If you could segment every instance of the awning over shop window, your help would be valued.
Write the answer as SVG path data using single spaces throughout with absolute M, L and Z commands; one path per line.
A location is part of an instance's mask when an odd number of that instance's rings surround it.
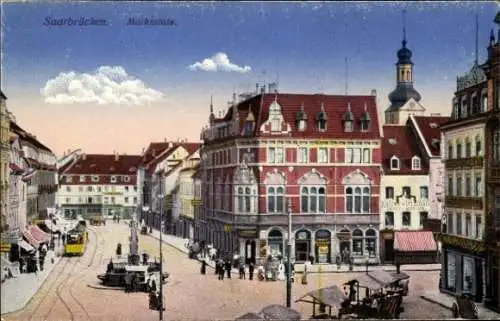
M 40 243 L 36 238 L 32 236 L 29 230 L 25 230 L 23 233 L 24 238 L 35 248 L 38 248 Z
M 394 238 L 394 250 L 401 252 L 416 252 L 437 251 L 437 245 L 433 235 L 433 231 L 396 231 Z
M 20 240 L 18 243 L 19 246 L 23 249 L 28 252 L 35 251 L 35 248 L 27 242 L 23 240 Z
M 43 231 L 36 225 L 31 225 L 27 228 L 30 233 L 38 242 L 39 243 L 49 242 L 51 238 L 50 234 L 48 234 Z

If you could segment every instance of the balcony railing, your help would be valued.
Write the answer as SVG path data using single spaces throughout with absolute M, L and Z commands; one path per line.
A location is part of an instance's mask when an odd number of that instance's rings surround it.
M 445 201 L 445 206 L 449 208 L 457 208 L 472 209 L 476 209 L 478 210 L 483 209 L 483 203 L 481 198 L 477 197 L 466 197 L 450 196 L 446 196 Z
M 445 161 L 445 167 L 450 169 L 453 168 L 482 168 L 484 165 L 484 158 L 481 156 L 476 156 L 472 157 L 455 159 L 449 159 Z
M 380 214 L 292 214 L 292 221 L 293 225 L 335 224 L 340 225 L 353 224 L 365 224 L 380 225 Z M 276 225 L 288 225 L 288 214 L 236 214 L 214 211 L 214 219 L 227 224 L 240 225 L 265 225 L 269 226 Z

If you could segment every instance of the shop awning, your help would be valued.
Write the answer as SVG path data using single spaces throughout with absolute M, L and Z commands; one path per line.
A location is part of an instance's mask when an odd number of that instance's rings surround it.
M 23 249 L 28 252 L 35 251 L 35 248 L 27 242 L 23 240 L 19 240 L 21 241 L 18 241 L 18 245 Z
M 30 245 L 31 245 L 35 248 L 38 248 L 40 244 L 36 238 L 32 236 L 29 230 L 25 230 L 23 233 L 24 238 L 28 241 Z
M 47 227 L 48 230 L 54 232 L 58 232 L 60 229 L 59 225 L 54 224 L 51 220 L 45 220 L 43 224 Z
M 394 238 L 394 250 L 401 252 L 418 252 L 437 251 L 437 245 L 433 235 L 433 231 L 396 231 Z
M 51 238 L 50 234 L 48 234 L 43 231 L 36 225 L 30 225 L 28 228 L 28 230 L 33 237 L 39 242 L 37 243 L 42 243 L 49 242 Z

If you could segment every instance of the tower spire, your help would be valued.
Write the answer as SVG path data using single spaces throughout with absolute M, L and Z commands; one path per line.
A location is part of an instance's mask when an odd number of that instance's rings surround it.
M 478 32 L 479 27 L 478 24 L 478 16 L 476 13 L 475 18 L 475 63 L 477 66 L 478 62 L 478 45 L 479 47 L 478 40 L 479 37 Z
M 406 47 L 407 42 L 406 37 L 406 18 L 405 20 L 406 14 L 406 9 L 403 9 L 402 14 L 402 27 L 403 39 L 402 41 L 403 47 Z
M 210 113 L 213 114 L 213 95 L 211 95 L 210 100 Z

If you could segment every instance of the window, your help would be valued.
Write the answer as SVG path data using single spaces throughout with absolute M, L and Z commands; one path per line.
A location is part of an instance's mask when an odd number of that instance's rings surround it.
M 458 158 L 462 158 L 462 145 L 460 141 L 457 141 L 456 146 L 456 156 L 457 160 Z
M 482 216 L 480 215 L 476 215 L 476 222 L 475 226 L 476 228 L 475 233 L 476 239 L 482 239 L 482 234 L 483 229 L 482 224 Z
M 71 192 L 71 187 L 70 186 L 66 186 L 66 190 L 67 192 Z
M 454 192 L 453 185 L 453 176 L 449 176 L 448 179 L 448 195 L 451 196 L 452 196 Z
M 353 122 L 350 120 L 346 120 L 344 123 L 344 131 L 347 132 L 352 132 L 353 130 Z
M 361 159 L 362 155 L 361 156 L 362 151 L 361 148 L 346 148 L 345 151 L 345 163 L 361 163 Z
M 347 213 L 369 213 L 370 209 L 370 201 L 371 197 L 370 192 L 370 187 L 363 187 L 355 186 L 353 187 L 346 187 L 345 192 L 346 198 L 346 203 L 345 208 Z
M 318 163 L 328 163 L 328 148 L 318 148 Z
M 322 119 L 318 120 L 318 130 L 321 131 L 326 131 L 327 127 L 327 123 L 325 119 Z
M 284 152 L 282 147 L 270 147 L 268 150 L 268 155 L 267 159 L 268 163 L 283 163 L 284 161 Z
M 405 228 L 407 228 L 411 226 L 411 212 L 403 212 L 402 215 L 402 226 Z
M 115 197 L 111 197 L 111 203 L 114 204 L 115 204 L 116 200 Z
M 454 218 L 453 213 L 448 213 L 447 216 L 447 233 L 449 234 L 453 234 L 455 233 L 454 226 Z
M 403 186 L 402 189 L 402 194 L 403 198 L 410 199 L 411 197 L 411 187 L 407 186 Z
M 364 148 L 363 151 L 363 163 L 366 163 L 367 164 L 371 163 L 370 150 L 369 148 Z
M 87 191 L 89 192 L 93 192 L 93 187 L 91 186 L 87 186 Z
M 80 175 L 80 182 L 85 182 L 85 175 Z
M 365 232 L 365 238 L 366 250 L 371 258 L 376 257 L 376 234 L 375 230 L 371 229 L 370 229 Z
M 427 221 L 428 217 L 428 212 L 420 212 L 419 214 L 420 226 L 421 230 L 424 226 L 424 223 Z
M 92 197 L 88 197 L 87 202 L 89 204 L 93 203 L 92 202 Z
M 428 187 L 426 186 L 421 186 L 420 189 L 420 199 L 428 199 Z
M 369 129 L 369 121 L 367 120 L 361 120 L 361 131 L 368 131 Z
M 78 188 L 79 192 L 83 192 L 84 190 L 83 186 L 79 186 Z
M 107 199 L 109 198 L 105 196 L 104 199 L 104 204 L 108 204 L 109 199 Z
M 466 158 L 470 158 L 471 156 L 471 143 L 469 139 L 467 137 L 465 145 L 465 156 Z
M 129 190 L 129 186 L 125 186 L 124 188 L 127 193 Z
M 111 183 L 116 183 L 116 176 L 111 176 Z
M 65 202 L 67 203 L 70 203 L 70 198 L 65 198 Z
M 326 209 L 325 187 L 316 187 L 311 186 L 307 187 L 301 187 L 301 209 L 303 213 L 324 213 Z
M 452 159 L 453 157 L 453 146 L 451 142 L 448 142 L 448 152 L 447 159 Z
M 354 149 L 353 150 L 353 163 L 361 163 L 361 148 L 356 148 Z
M 394 199 L 394 187 L 386 187 L 385 190 L 385 195 L 386 199 Z
M 72 176 L 66 176 L 66 182 L 68 183 L 72 182 Z
M 456 196 L 462 196 L 462 179 L 461 174 L 458 174 L 456 180 Z
M 394 213 L 392 212 L 385 212 L 385 227 L 393 227 L 394 225 Z
M 458 235 L 462 235 L 462 213 L 457 213 L 456 220 L 456 234 Z
M 465 216 L 465 236 L 470 237 L 472 237 L 472 231 L 473 233 L 472 226 L 472 219 L 471 214 L 466 213 Z
M 129 198 L 128 197 L 124 197 L 124 203 L 128 204 L 129 200 Z
M 399 159 L 397 157 L 393 156 L 390 161 L 390 169 L 393 170 L 398 170 L 399 168 Z
M 309 151 L 307 147 L 300 147 L 299 149 L 298 162 L 301 163 L 308 163 L 309 159 L 308 154 Z
M 421 159 L 418 157 L 413 157 L 412 160 L 412 170 L 420 170 L 421 168 Z
M 98 192 L 102 192 L 102 190 L 101 186 L 98 186 L 97 189 Z
M 471 192 L 472 188 L 471 183 L 472 185 L 470 174 L 468 174 L 466 175 L 465 184 L 465 196 L 467 197 L 471 197 Z
M 248 212 L 253 212 L 256 207 L 255 203 L 256 197 L 256 192 L 254 188 L 246 187 L 240 187 L 242 186 L 236 188 L 235 208 L 237 208 L 240 213 Z
M 280 186 L 281 187 L 268 187 L 267 194 L 267 199 L 268 203 L 267 212 L 270 213 L 283 213 L 284 211 L 284 188 Z
M 353 251 L 353 255 L 360 256 L 364 255 L 363 254 L 363 233 L 361 230 L 357 229 L 352 232 Z
M 137 204 L 138 199 L 136 198 L 138 197 L 133 197 L 133 203 L 136 204 Z
M 352 163 L 353 161 L 353 152 L 352 148 L 346 148 L 345 151 L 345 163 Z
M 475 149 L 475 156 L 482 156 L 482 148 L 481 141 L 479 136 L 480 135 L 476 136 Z

